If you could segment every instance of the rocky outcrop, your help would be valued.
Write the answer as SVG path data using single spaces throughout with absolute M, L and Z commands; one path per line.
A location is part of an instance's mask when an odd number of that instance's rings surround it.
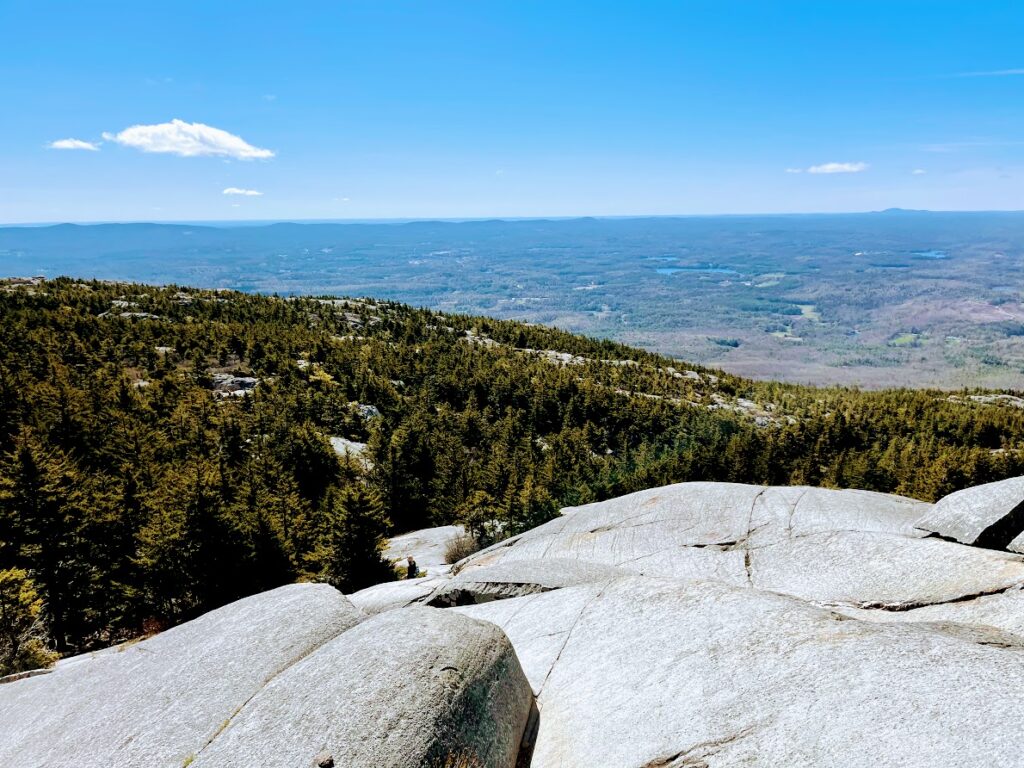
M 660 768 L 751 766 L 1015 766 L 1021 763 L 1015 741 L 1024 704 L 1024 556 L 1006 550 L 1024 529 L 1015 512 L 1021 480 L 951 494 L 935 505 L 877 493 L 705 483 L 678 484 L 566 510 L 558 519 L 447 566 L 443 552 L 459 528 L 418 531 L 392 540 L 389 557 L 415 557 L 426 577 L 370 587 L 346 599 L 324 585 L 298 585 L 250 598 L 134 646 L 64 661 L 50 673 L 0 686 L 0 765 L 312 766 L 458 766 Z
M 454 610 L 500 624 L 515 645 L 538 698 L 539 724 L 532 765 L 538 768 L 590 768 L 594 766 L 862 766 L 897 765 L 906 767 L 1019 765 L 1019 754 L 1005 734 L 1014 731 L 1024 708 L 1019 686 L 1024 684 L 1024 655 L 976 643 L 931 628 L 857 621 L 797 599 L 718 583 L 627 577 L 596 584 Z
M 1024 553 L 1024 477 L 1018 477 L 961 490 L 941 499 L 917 524 L 922 530 L 966 544 Z
M 531 690 L 509 641 L 496 625 L 450 612 L 413 608 L 379 615 L 337 637 L 275 679 L 254 696 L 192 764 L 193 768 L 258 765 L 264 768 L 289 768 L 315 765 L 314 758 L 331 759 L 336 767 L 371 768 L 382 766 L 486 766 L 514 768 L 533 703 Z
M 241 600 L 144 641 L 64 661 L 51 673 L 0 686 L 0 765 L 105 768 L 113 766 L 182 766 L 213 740 L 241 707 L 270 681 L 335 636 L 356 625 L 364 616 L 344 597 L 328 585 L 292 585 Z
M 437 588 L 448 583 L 446 578 L 428 576 L 415 579 L 387 582 L 369 587 L 352 594 L 350 598 L 354 605 L 367 614 L 371 615 L 423 602 Z
M 462 766 L 514 768 L 533 706 L 532 692 L 509 640 L 496 625 L 451 612 L 415 607 L 366 619 L 345 597 L 327 585 L 304 584 L 285 587 L 243 600 L 145 641 L 64 661 L 52 673 L 0 685 L 0 765 L 105 768 L 116 766 L 217 766 L 250 765 L 303 768 L 321 763 L 358 768 L 385 766 Z
M 785 593 L 823 603 L 855 605 L 928 604 L 1024 582 L 1024 563 L 1012 555 L 983 552 L 924 537 L 914 524 L 930 507 L 927 503 L 876 493 L 709 483 L 688 483 L 645 491 L 612 500 L 566 510 L 562 517 L 482 552 L 459 564 L 460 578 L 478 568 L 521 561 L 552 558 L 612 566 L 646 576 L 685 579 L 707 579 Z
M 904 765 L 1017 765 L 1017 757 L 999 734 L 1020 715 L 1015 694 L 1024 647 L 1024 557 L 931 538 L 918 527 L 933 505 L 897 497 L 864 492 L 691 483 L 657 489 L 566 511 L 562 517 L 458 563 L 456 576 L 433 595 L 456 589 L 459 580 L 472 580 L 478 593 L 501 594 L 508 579 L 502 569 L 544 561 L 596 564 L 637 574 L 626 578 L 612 573 L 587 583 L 451 609 L 496 623 L 508 633 L 538 698 L 539 724 L 532 766 L 559 766 Z
M 464 529 L 460 526 L 453 525 L 415 531 L 392 538 L 384 554 L 386 558 L 398 561 L 400 565 L 408 556 L 413 556 L 418 565 L 420 572 L 428 576 L 447 574 L 451 568 L 445 561 L 447 546 L 451 541 L 464 533 Z
M 446 583 L 452 567 L 446 562 L 446 551 L 450 542 L 464 534 L 464 528 L 453 525 L 409 532 L 391 539 L 383 557 L 403 566 L 411 555 L 416 562 L 421 576 L 417 578 L 381 584 L 364 589 L 350 596 L 351 601 L 367 614 L 373 614 L 422 602 L 438 588 Z
M 592 583 L 628 573 L 621 569 L 585 561 L 551 558 L 535 560 L 521 560 L 464 570 L 452 578 L 441 582 L 424 602 L 434 607 L 449 607 L 457 605 L 467 605 L 528 595 L 581 584 Z

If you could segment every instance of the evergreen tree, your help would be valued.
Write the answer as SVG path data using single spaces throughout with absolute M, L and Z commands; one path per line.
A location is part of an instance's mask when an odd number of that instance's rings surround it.
M 338 494 L 331 511 L 331 528 L 328 539 L 324 575 L 326 581 L 345 593 L 351 593 L 380 582 L 394 579 L 393 565 L 383 557 L 391 525 L 384 512 L 383 505 L 377 493 L 358 482 Z
M 0 515 L 18 546 L 6 548 L 5 561 L 0 566 L 22 566 L 32 571 L 42 592 L 44 603 L 43 614 L 58 650 L 65 651 L 72 647 L 72 638 L 83 633 L 87 624 L 86 615 L 89 598 L 89 562 L 81 534 L 86 504 L 86 482 L 69 459 L 55 449 L 48 450 L 30 430 L 24 430 L 6 461 L 0 479 Z
M 38 615 L 63 653 L 105 645 L 152 627 L 168 625 L 243 595 L 293 580 L 329 577 L 349 589 L 392 575 L 379 556 L 387 521 L 399 532 L 461 520 L 483 539 L 501 538 L 546 521 L 560 509 L 671 482 L 704 480 L 859 487 L 933 500 L 962 487 L 1024 474 L 1024 411 L 974 394 L 900 390 L 876 392 L 747 381 L 719 372 L 680 376 L 677 361 L 617 344 L 523 323 L 436 313 L 392 303 L 275 297 L 59 279 L 28 289 L 6 284 L 0 292 L 0 569 L 27 571 L 42 602 Z M 248 394 L 229 397 L 211 391 L 211 367 L 260 380 Z M 370 444 L 360 457 L 338 459 L 327 438 L 334 435 Z M 108 310 L 127 297 L 157 317 L 129 321 Z M 764 408 L 757 422 L 734 405 L 741 396 Z
M 50 666 L 58 656 L 48 649 L 44 624 L 42 620 L 43 602 L 27 572 L 20 569 L 1 569 L 0 574 L 0 677 L 18 672 Z

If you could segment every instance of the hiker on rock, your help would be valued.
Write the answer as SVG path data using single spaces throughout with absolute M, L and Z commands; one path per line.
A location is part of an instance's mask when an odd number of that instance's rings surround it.
M 408 562 L 407 569 L 407 579 L 413 579 L 417 577 L 419 573 L 418 567 L 415 560 L 413 556 L 408 556 L 407 561 Z

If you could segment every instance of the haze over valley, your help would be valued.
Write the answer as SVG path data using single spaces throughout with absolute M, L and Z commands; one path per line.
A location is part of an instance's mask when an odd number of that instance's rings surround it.
M 140 224 L 0 228 L 0 259 L 7 274 L 90 277 L 283 294 L 370 296 L 441 310 L 541 323 L 618 341 L 745 376 L 821 385 L 1024 388 L 1024 308 L 1022 301 L 1024 213 L 933 213 L 895 210 L 877 213 L 836 215 L 625 218 L 386 223 L 280 223 L 268 225 Z

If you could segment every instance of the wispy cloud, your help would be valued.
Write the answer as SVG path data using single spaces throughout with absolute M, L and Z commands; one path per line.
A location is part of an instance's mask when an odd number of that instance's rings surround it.
M 222 194 L 234 196 L 248 196 L 253 197 L 258 196 L 262 196 L 263 192 L 257 190 L 234 187 L 228 187 L 223 190 Z
M 917 168 L 918 169 L 913 169 L 911 172 L 912 175 L 924 175 L 928 172 L 927 171 L 923 169 Z
M 857 173 L 865 171 L 869 167 L 867 163 L 861 162 L 830 162 L 812 166 L 807 169 L 807 172 L 811 174 L 828 174 L 851 173 Z
M 1001 77 L 1024 76 L 1024 68 L 1011 68 L 1011 69 L 980 71 L 958 73 L 955 77 Z
M 787 168 L 786 167 L 785 172 L 789 174 L 799 174 L 804 172 L 803 169 L 799 168 Z
M 90 142 L 73 138 L 68 138 L 52 141 L 47 146 L 52 149 L 65 150 L 76 150 L 99 151 L 99 143 Z
M 167 153 L 185 157 L 216 156 L 247 160 L 272 158 L 276 154 L 271 150 L 253 146 L 238 136 L 218 128 L 200 123 L 188 123 L 175 118 L 171 122 L 149 125 L 134 125 L 116 134 L 104 133 L 103 137 L 107 140 L 148 153 Z

